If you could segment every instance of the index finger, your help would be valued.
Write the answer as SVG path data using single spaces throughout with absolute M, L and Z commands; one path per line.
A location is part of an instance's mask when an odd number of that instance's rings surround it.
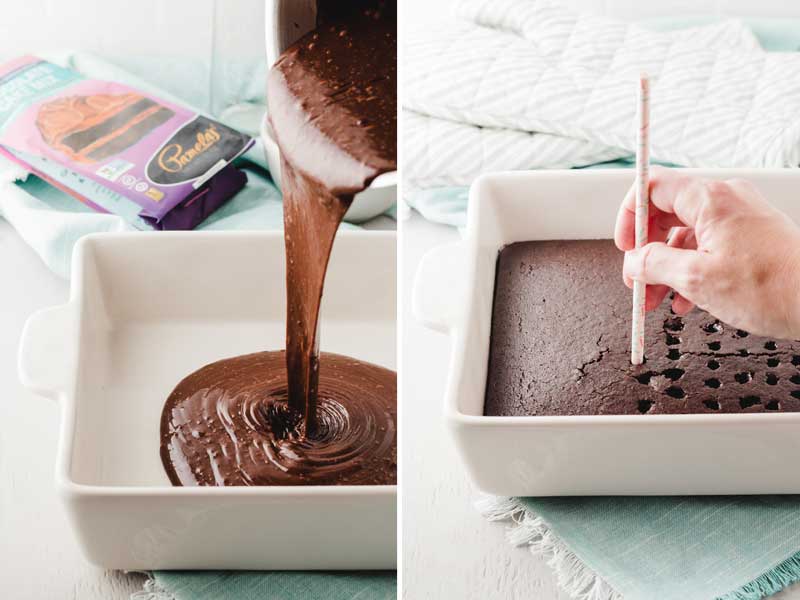
M 649 193 L 651 205 L 656 210 L 651 210 L 649 230 L 656 221 L 661 229 L 650 241 L 663 241 L 662 237 L 666 240 L 666 232 L 672 227 L 680 226 L 695 227 L 704 197 L 700 179 L 685 175 L 675 169 L 653 166 L 651 170 Z M 635 192 L 632 186 L 620 206 L 616 220 L 614 238 L 616 246 L 625 252 L 635 247 Z

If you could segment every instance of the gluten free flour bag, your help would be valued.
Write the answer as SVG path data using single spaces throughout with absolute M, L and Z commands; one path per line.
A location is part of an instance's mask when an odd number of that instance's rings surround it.
M 0 153 L 96 210 L 119 215 L 138 229 L 192 229 L 245 185 L 247 176 L 231 163 L 253 145 L 253 138 L 185 108 L 118 83 L 88 79 L 78 73 L 34 57 L 23 57 L 0 67 Z

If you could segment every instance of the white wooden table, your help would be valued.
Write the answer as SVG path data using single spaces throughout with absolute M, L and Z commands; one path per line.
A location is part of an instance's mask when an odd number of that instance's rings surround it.
M 410 218 L 401 223 L 401 263 L 402 349 L 401 376 L 402 452 L 402 559 L 403 597 L 407 600 L 452 599 L 567 600 L 568 596 L 557 590 L 555 577 L 542 560 L 533 556 L 527 549 L 511 547 L 504 537 L 505 526 L 488 522 L 473 507 L 477 497 L 443 424 L 442 406 L 450 346 L 447 336 L 427 329 L 415 322 L 410 309 L 411 288 L 419 260 L 432 247 L 459 239 L 456 229 L 426 222 L 415 212 Z
M 528 549 L 511 547 L 504 537 L 505 525 L 486 521 L 473 506 L 478 495 L 468 480 L 466 472 L 444 427 L 442 413 L 445 378 L 449 359 L 450 345 L 447 336 L 424 328 L 414 320 L 410 307 L 411 290 L 418 263 L 425 252 L 438 245 L 457 240 L 459 235 L 455 229 L 427 222 L 414 212 L 410 219 L 401 222 L 401 246 L 402 358 L 401 366 L 402 440 L 402 562 L 403 596 L 405 600 L 432 600 L 442 598 L 464 600 L 567 600 L 567 594 L 557 588 L 555 576 L 542 558 L 532 555 Z M 800 600 L 800 584 L 773 596 L 774 600 Z
M 33 311 L 67 301 L 69 283 L 52 274 L 5 220 L 0 218 L 0 354 L 0 597 L 12 600 L 113 600 L 127 598 L 142 587 L 144 576 L 96 569 L 82 557 L 54 487 L 54 468 L 60 411 L 56 403 L 34 395 L 22 387 L 17 377 L 17 347 L 24 322 Z

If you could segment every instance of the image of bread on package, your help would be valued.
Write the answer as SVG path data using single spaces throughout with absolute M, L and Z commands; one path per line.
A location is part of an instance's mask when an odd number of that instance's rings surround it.
M 90 163 L 106 159 L 125 150 L 174 116 L 174 112 L 152 100 L 135 93 L 125 93 L 117 95 L 104 94 L 61 97 L 42 105 L 37 114 L 36 125 L 44 141 L 54 149 L 67 155 L 75 162 Z

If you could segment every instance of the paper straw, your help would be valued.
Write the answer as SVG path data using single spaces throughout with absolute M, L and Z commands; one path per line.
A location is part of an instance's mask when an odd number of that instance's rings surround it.
M 642 74 L 639 81 L 637 111 L 638 122 L 636 164 L 636 175 L 635 190 L 636 194 L 635 215 L 635 242 L 637 249 L 648 243 L 649 182 L 649 97 L 650 88 L 649 80 L 646 74 Z M 633 298 L 631 353 L 631 364 L 636 365 L 642 364 L 644 359 L 644 336 L 646 284 L 634 280 Z

